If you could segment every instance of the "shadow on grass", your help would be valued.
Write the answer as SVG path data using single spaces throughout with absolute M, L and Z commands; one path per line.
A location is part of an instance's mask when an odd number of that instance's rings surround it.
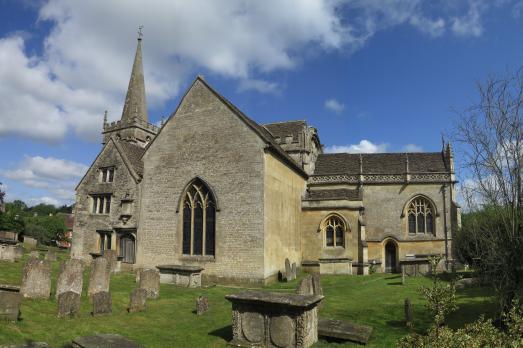
M 400 285 L 404 285 L 400 282 L 389 282 L 391 283 L 387 283 L 387 285 L 396 285 L 394 286 Z
M 392 327 L 399 328 L 405 328 L 406 326 L 405 321 L 403 320 L 390 320 L 386 322 L 387 325 Z
M 213 331 L 212 331 L 208 333 L 209 335 L 221 338 L 228 342 L 232 340 L 232 327 L 233 326 L 229 325 Z

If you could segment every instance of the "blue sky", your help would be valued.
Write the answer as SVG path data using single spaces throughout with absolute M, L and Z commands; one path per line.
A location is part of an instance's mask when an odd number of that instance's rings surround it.
M 136 44 L 136 28 L 144 24 L 143 54 L 150 120 L 155 123 L 175 109 L 180 97 L 197 74 L 203 74 L 208 82 L 258 123 L 265 123 L 304 118 L 319 130 L 320 138 L 327 150 L 341 152 L 440 151 L 442 133 L 449 134 L 458 117 L 455 110 L 461 110 L 477 101 L 476 84 L 491 75 L 500 75 L 523 65 L 523 0 L 435 0 L 296 0 L 252 2 L 248 1 L 149 1 L 146 8 L 141 1 L 30 1 L 0 0 L 0 169 L 0 177 L 9 200 L 22 199 L 31 204 L 46 202 L 57 204 L 70 203 L 74 200 L 74 187 L 100 149 L 100 133 L 104 110 L 108 109 L 110 121 L 120 117 Z

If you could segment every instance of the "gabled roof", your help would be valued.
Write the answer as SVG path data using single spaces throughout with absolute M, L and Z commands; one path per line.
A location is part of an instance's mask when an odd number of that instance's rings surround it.
M 141 178 L 143 174 L 143 163 L 141 157 L 146 150 L 138 146 L 128 143 L 124 141 L 117 141 L 114 137 L 110 137 L 109 139 L 92 163 L 89 168 L 84 175 L 75 188 L 77 190 L 101 155 L 108 146 L 112 143 L 115 147 L 120 155 L 124 163 L 128 169 L 135 182 L 138 183 Z
M 295 121 L 290 121 L 264 124 L 263 127 L 267 129 L 275 138 L 278 137 L 284 140 L 285 137 L 289 136 L 293 136 L 293 141 L 297 141 L 300 133 L 307 127 L 306 121 L 302 120 L 297 120 Z
M 449 168 L 447 162 L 442 152 L 431 152 L 429 153 L 391 153 L 357 154 L 342 153 L 330 154 L 319 154 L 316 163 L 314 175 L 347 174 L 401 174 L 406 173 L 408 160 L 408 173 L 449 173 Z
M 266 150 L 270 151 L 304 178 L 308 177 L 307 173 L 276 143 L 271 133 L 265 128 L 248 117 L 233 104 L 214 89 L 199 75 L 195 79 L 182 98 L 175 111 L 170 116 L 168 120 L 164 124 L 156 136 L 148 145 L 145 149 L 145 153 L 158 137 L 167 123 L 175 116 L 183 101 L 196 82 L 200 82 L 207 88 L 226 106 L 242 121 L 267 144 Z

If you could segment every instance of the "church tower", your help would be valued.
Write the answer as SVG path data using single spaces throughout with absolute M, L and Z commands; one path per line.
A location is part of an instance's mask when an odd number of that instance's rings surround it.
M 129 142 L 144 147 L 155 137 L 158 132 L 159 128 L 148 122 L 147 106 L 145 92 L 145 88 L 142 58 L 142 50 L 141 46 L 142 40 L 141 26 L 140 29 L 136 51 L 130 79 L 123 109 L 121 120 L 107 124 L 106 116 L 104 119 L 103 133 L 103 144 L 107 143 L 110 137 L 114 136 L 119 140 Z

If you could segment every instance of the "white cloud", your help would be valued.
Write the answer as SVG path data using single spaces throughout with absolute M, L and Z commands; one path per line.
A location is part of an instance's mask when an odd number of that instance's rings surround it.
M 40 55 L 28 54 L 24 46 L 25 34 L 19 33 L 0 39 L 0 131 L 0 137 L 12 134 L 48 142 L 60 142 L 71 129 L 86 140 L 99 141 L 103 111 L 108 109 L 110 122 L 120 117 L 135 47 L 134 34 L 139 23 L 145 25 L 143 47 L 147 95 L 150 107 L 159 106 L 178 95 L 181 86 L 198 71 L 234 79 L 238 82 L 238 91 L 254 90 L 263 93 L 281 93 L 279 84 L 269 79 L 276 72 L 293 69 L 315 53 L 343 50 L 349 53 L 361 48 L 377 32 L 397 25 L 408 25 L 432 37 L 442 36 L 449 26 L 456 34 L 479 36 L 483 30 L 481 22 L 485 0 L 471 0 L 464 14 L 449 5 L 437 17 L 430 14 L 433 4 L 419 0 L 277 0 L 256 1 L 236 0 L 225 1 L 205 0 L 186 1 L 156 0 L 148 1 L 146 6 L 139 0 L 92 1 L 71 0 L 51 0 L 39 3 L 39 21 L 49 21 L 51 30 L 44 42 L 44 52 Z
M 482 12 L 486 9 L 486 5 L 480 0 L 469 0 L 469 7 L 468 12 L 464 16 L 452 18 L 452 26 L 451 28 L 454 33 L 459 36 L 473 36 L 478 37 L 482 35 L 484 29 L 481 20 L 481 16 Z
M 32 206 L 37 205 L 42 203 L 45 204 L 49 204 L 53 205 L 57 207 L 61 205 L 62 203 L 58 200 L 52 197 L 44 196 L 42 197 L 33 197 L 28 199 L 26 203 L 29 205 L 27 206 Z
M 327 109 L 337 114 L 339 114 L 343 112 L 345 108 L 345 105 L 335 99 L 329 99 L 325 101 L 324 106 Z
M 390 144 L 385 143 L 377 144 L 371 142 L 371 141 L 364 139 L 357 144 L 345 145 L 334 145 L 326 147 L 325 150 L 326 153 L 377 153 L 386 152 Z
M 57 202 L 56 204 L 70 203 L 74 200 L 74 189 L 80 178 L 84 175 L 88 168 L 86 165 L 72 161 L 50 157 L 33 156 L 35 157 L 26 156 L 15 168 L 9 169 L 0 169 L 0 175 L 6 178 L 19 183 L 23 186 L 35 189 L 39 189 L 47 192 L 48 196 L 37 198 L 34 197 L 26 198 L 29 203 L 33 201 L 44 202 L 55 205 L 50 201 Z
M 414 144 L 408 144 L 404 146 L 403 149 L 404 152 L 422 152 L 423 150 L 421 146 Z

